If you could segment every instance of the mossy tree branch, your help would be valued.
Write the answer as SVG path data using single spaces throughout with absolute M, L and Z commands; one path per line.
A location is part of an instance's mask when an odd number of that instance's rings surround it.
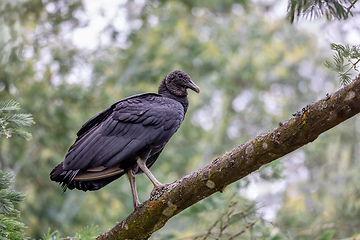
M 98 237 L 97 239 L 145 239 L 150 238 L 151 234 L 163 227 L 169 219 L 190 206 L 216 192 L 221 191 L 228 185 L 244 177 L 260 168 L 260 167 L 273 161 L 299 148 L 308 143 L 313 141 L 322 133 L 330 129 L 360 112 L 360 75 L 353 82 L 320 100 L 306 106 L 301 111 L 296 113 L 288 120 L 277 127 L 267 132 L 261 134 L 213 161 L 203 168 L 184 177 L 168 185 L 162 192 L 158 192 L 145 202 L 137 209 L 108 232 Z

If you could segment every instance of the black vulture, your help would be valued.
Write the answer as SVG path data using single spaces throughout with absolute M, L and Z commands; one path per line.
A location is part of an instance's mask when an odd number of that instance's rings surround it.
M 154 189 L 159 189 L 164 186 L 153 175 L 149 170 L 156 160 L 166 144 L 179 127 L 183 120 L 188 107 L 187 88 L 199 93 L 200 89 L 184 71 L 176 70 L 169 73 L 161 82 L 157 94 L 153 93 L 138 94 L 118 101 L 86 122 L 77 133 L 77 138 L 66 155 L 64 161 L 54 168 L 50 174 L 51 180 L 60 183 L 64 191 L 68 189 L 77 189 L 85 191 L 91 191 L 98 190 L 126 173 L 128 176 L 132 191 L 134 207 L 137 208 L 140 204 L 137 194 L 135 183 L 135 174 L 145 173 L 154 185 Z

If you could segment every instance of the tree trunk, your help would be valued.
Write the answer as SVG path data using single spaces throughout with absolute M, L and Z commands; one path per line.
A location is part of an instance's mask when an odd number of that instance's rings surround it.
M 352 83 L 338 90 L 334 93 L 316 102 L 309 104 L 300 111 L 295 113 L 292 118 L 283 123 L 279 123 L 279 126 L 267 132 L 261 134 L 213 161 L 205 167 L 178 180 L 168 185 L 160 191 L 152 195 L 150 199 L 146 201 L 135 211 L 128 216 L 107 233 L 102 234 L 96 239 L 145 239 L 150 238 L 151 234 L 163 227 L 169 219 L 190 206 L 218 191 L 223 191 L 226 186 L 244 177 L 260 168 L 260 167 L 273 161 L 297 149 L 306 144 L 315 140 L 319 135 L 360 112 L 360 74 Z

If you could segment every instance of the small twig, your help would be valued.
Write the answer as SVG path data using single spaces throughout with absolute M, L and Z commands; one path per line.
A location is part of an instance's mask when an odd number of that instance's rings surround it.
M 354 63 L 352 63 L 350 59 L 346 59 L 353 65 L 344 73 L 339 73 L 339 76 L 343 76 L 347 75 L 353 68 L 356 72 L 357 71 L 356 66 L 360 61 L 360 59 L 359 59 Z
M 360 59 L 359 59 L 354 63 L 352 63 L 349 59 L 349 62 L 353 65 L 343 74 L 347 74 L 350 70 L 354 68 L 355 69 L 357 64 L 360 62 Z
M 354 2 L 348 7 L 346 12 L 347 14 L 347 16 L 350 12 L 350 10 L 355 4 L 358 0 L 354 0 L 356 1 L 352 1 Z
M 248 224 L 248 223 L 245 218 L 251 214 L 253 212 L 249 212 L 253 206 L 254 205 L 249 205 L 246 209 L 239 211 L 235 212 L 234 209 L 229 209 L 235 205 L 236 205 L 236 201 L 235 203 L 231 203 L 228 205 L 228 209 L 222 214 L 219 217 L 211 226 L 206 233 L 201 233 L 192 237 L 184 238 L 182 239 L 200 239 L 205 240 L 209 237 L 212 237 L 217 240 L 221 240 L 226 232 L 225 231 L 229 225 L 230 219 L 237 215 L 242 215 L 244 219 L 246 224 Z M 218 232 L 213 230 L 220 222 L 219 230 Z M 223 219 L 226 215 L 226 218 L 223 224 Z
M 204 235 L 204 236 L 203 240 L 205 240 L 207 236 L 211 235 L 212 230 L 213 230 L 218 223 L 222 221 L 221 220 L 224 216 L 226 213 L 223 213 L 214 223 Z
M 247 230 L 255 225 L 259 219 L 255 220 L 254 222 L 250 223 L 249 223 L 238 233 L 230 237 L 228 240 L 231 240 L 239 236 L 245 232 Z
M 235 210 L 231 210 L 231 211 L 226 213 L 227 217 L 226 215 L 226 219 L 224 224 L 223 226 L 222 221 L 220 221 L 220 225 L 219 227 L 220 231 L 218 236 L 217 239 L 221 239 L 223 233 L 226 228 L 227 228 L 229 220 L 230 217 L 234 211 Z M 223 216 L 225 215 L 224 213 Z
M 359 59 L 354 63 L 352 63 L 353 65 L 354 70 L 358 70 L 356 68 L 356 66 L 360 61 L 360 59 Z

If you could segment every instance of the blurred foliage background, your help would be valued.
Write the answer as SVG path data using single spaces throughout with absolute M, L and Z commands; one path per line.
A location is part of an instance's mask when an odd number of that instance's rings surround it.
M 26 235 L 34 239 L 42 238 L 47 233 L 57 230 L 64 236 L 73 236 L 86 226 L 98 226 L 100 232 L 106 231 L 133 211 L 130 187 L 127 179 L 123 178 L 96 192 L 67 191 L 63 194 L 61 188 L 49 179 L 49 173 L 63 158 L 76 136 L 77 131 L 85 121 L 117 100 L 137 93 L 157 91 L 158 83 L 170 70 L 181 69 L 188 73 L 201 89 L 201 95 L 189 94 L 190 106 L 185 120 L 180 129 L 168 144 L 152 170 L 161 182 L 171 182 L 207 164 L 217 157 L 255 136 L 276 126 L 309 103 L 324 97 L 339 87 L 336 74 L 324 68 L 324 63 L 331 55 L 330 42 L 335 41 L 357 41 L 353 34 L 359 32 L 350 18 L 338 24 L 321 20 L 291 25 L 285 18 L 287 1 L 217 1 L 107 1 L 55 0 L 1 0 L 0 5 L 0 100 L 14 99 L 21 104 L 22 110 L 33 115 L 36 124 L 29 129 L 34 138 L 27 142 L 21 139 L 0 137 L 0 168 L 15 174 L 15 189 L 27 195 L 19 206 L 21 213 L 20 219 L 27 226 Z M 234 235 L 238 239 L 339 239 L 360 234 L 360 176 L 359 153 L 360 123 L 358 116 L 329 131 L 307 146 L 271 164 L 230 186 L 226 190 L 198 203 L 172 219 L 165 227 L 153 235 L 151 239 L 209 239 L 220 234 L 226 239 Z M 144 175 L 136 177 L 140 200 L 148 199 L 153 186 Z

